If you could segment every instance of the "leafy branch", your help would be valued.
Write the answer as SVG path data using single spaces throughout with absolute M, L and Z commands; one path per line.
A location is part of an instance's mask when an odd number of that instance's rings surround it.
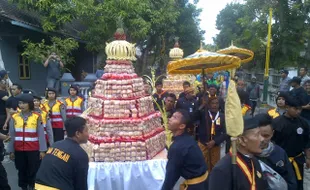
M 44 39 L 39 43 L 35 43 L 29 40 L 30 39 L 24 40 L 22 41 L 25 49 L 22 55 L 35 62 L 35 63 L 39 63 L 41 64 L 48 58 L 50 54 L 54 52 L 55 53 L 60 57 L 65 66 L 71 65 L 75 63 L 75 61 L 71 54 L 72 51 L 77 49 L 79 46 L 78 42 L 71 38 L 63 39 L 56 37 L 52 37 L 51 39 L 51 43 L 47 44 Z

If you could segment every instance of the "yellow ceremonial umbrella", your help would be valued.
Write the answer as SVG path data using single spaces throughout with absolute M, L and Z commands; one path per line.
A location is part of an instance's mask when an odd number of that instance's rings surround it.
M 215 72 L 225 70 L 233 70 L 239 67 L 241 63 L 241 59 L 235 56 L 212 52 L 207 51 L 203 49 L 201 44 L 201 48 L 197 52 L 182 59 L 177 60 L 169 62 L 167 66 L 167 70 L 168 74 L 198 74 L 202 73 L 203 77 L 202 80 L 204 85 L 205 77 L 205 72 Z M 208 150 L 208 158 L 209 166 L 211 166 L 211 155 Z M 211 139 L 210 129 L 208 129 L 207 139 Z M 206 126 L 209 128 L 211 126 Z M 240 99 L 239 102 L 240 105 Z M 205 89 L 205 85 L 204 86 Z
M 247 63 L 254 59 L 254 52 L 250 50 L 237 47 L 233 45 L 233 41 L 231 45 L 231 46 L 227 48 L 219 50 L 216 52 L 218 53 L 230 55 L 238 57 L 241 59 L 241 63 Z
M 229 70 L 237 68 L 240 66 L 241 60 L 239 57 L 212 52 L 206 51 L 201 48 L 197 52 L 182 59 L 177 60 L 169 62 L 167 66 L 167 70 L 168 74 L 199 74 L 206 71 L 209 72 L 213 72 L 225 70 Z

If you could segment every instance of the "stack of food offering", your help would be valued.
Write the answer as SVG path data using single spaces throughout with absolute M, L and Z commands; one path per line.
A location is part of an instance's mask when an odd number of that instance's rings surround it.
M 178 98 L 178 95 L 184 91 L 183 86 L 183 82 L 186 81 L 190 82 L 192 85 L 195 84 L 196 77 L 193 75 L 168 75 L 166 79 L 163 80 L 163 88 L 170 93 L 174 93 Z
M 178 98 L 178 95 L 184 91 L 183 86 L 183 82 L 186 81 L 191 82 L 189 83 L 194 84 L 195 80 L 196 80 L 195 76 L 191 75 L 187 75 L 183 74 L 184 75 L 167 75 L 167 78 L 163 80 L 163 88 L 167 91 L 171 93 L 174 93 Z M 174 47 L 174 48 L 171 49 L 169 53 L 169 56 L 171 60 L 175 60 L 182 59 L 184 54 L 183 50 L 181 49 L 178 41 L 180 39 L 176 38 L 175 40 L 176 40 Z
M 135 45 L 127 42 L 123 29 L 118 29 L 114 35 L 115 41 L 107 44 L 106 49 L 107 59 L 105 69 L 105 73 L 100 79 L 96 81 L 96 85 L 93 92 L 93 96 L 89 98 L 88 106 L 92 108 L 87 117 L 87 123 L 90 135 L 88 144 L 84 146 L 90 157 L 91 161 L 100 162 L 131 161 L 139 161 L 151 159 L 164 149 L 165 145 L 165 136 L 164 129 L 161 124 L 161 116 L 159 112 L 155 112 L 151 96 L 145 96 L 143 86 L 143 80 L 137 76 L 132 65 L 132 61 L 136 60 L 135 55 L 136 52 Z

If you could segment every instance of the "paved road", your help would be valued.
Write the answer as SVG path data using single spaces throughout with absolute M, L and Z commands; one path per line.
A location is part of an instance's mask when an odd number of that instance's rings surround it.
M 18 186 L 18 182 L 17 171 L 16 171 L 14 163 L 11 160 L 10 162 L 7 156 L 6 156 L 5 160 L 4 158 L 3 164 L 7 172 L 8 178 L 9 183 L 11 187 L 11 190 L 20 190 L 20 188 Z

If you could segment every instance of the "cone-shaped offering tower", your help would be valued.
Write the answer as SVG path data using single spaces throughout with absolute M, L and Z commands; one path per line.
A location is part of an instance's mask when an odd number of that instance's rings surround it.
M 105 73 L 96 83 L 93 97 L 90 97 L 88 106 L 93 108 L 91 113 L 89 113 L 87 118 L 90 136 L 88 146 L 88 152 L 90 155 L 91 161 L 100 162 L 129 161 L 138 161 L 151 159 L 165 148 L 165 135 L 164 130 L 161 124 L 161 117 L 159 113 L 154 110 L 151 96 L 145 96 L 142 78 L 139 78 L 135 72 L 131 61 L 135 61 L 136 46 L 126 41 L 126 36 L 123 29 L 119 28 L 114 35 L 115 41 L 108 43 L 105 50 L 107 55 L 107 59 L 105 69 Z

